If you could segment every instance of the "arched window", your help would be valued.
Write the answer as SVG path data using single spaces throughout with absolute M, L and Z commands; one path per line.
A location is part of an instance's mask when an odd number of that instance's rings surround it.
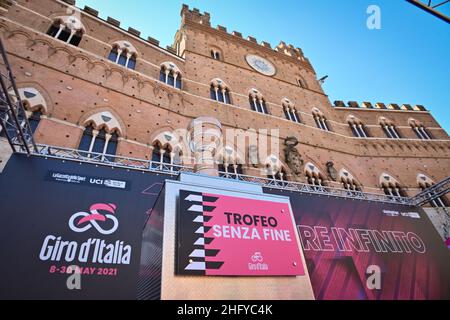
M 365 138 L 369 137 L 369 136 L 366 129 L 361 120 L 360 120 L 352 115 L 350 115 L 347 120 L 347 121 L 352 132 L 355 137 L 361 138 Z
M 298 113 L 294 106 L 289 99 L 285 98 L 282 102 L 283 109 L 286 119 L 297 123 L 301 123 L 301 121 Z
M 381 118 L 380 119 L 380 125 L 382 128 L 387 137 L 393 139 L 400 139 L 401 137 L 396 127 L 392 121 L 383 117 Z
M 222 80 L 218 79 L 214 79 L 211 83 L 210 90 L 210 95 L 211 99 L 220 102 L 227 104 L 231 104 L 230 91 L 228 87 Z
M 331 131 L 329 126 L 327 120 L 322 112 L 316 108 L 314 108 L 313 111 L 313 117 L 315 121 L 317 127 L 322 130 L 327 131 Z
M 220 51 L 219 51 L 216 49 L 211 49 L 211 57 L 212 59 L 220 61 L 222 59 Z
M 250 106 L 253 111 L 259 112 L 264 114 L 268 114 L 268 111 L 265 99 L 259 91 L 255 89 L 252 89 L 249 93 L 249 98 Z
M 152 155 L 152 161 L 161 164 L 171 164 L 172 162 L 171 151 L 169 147 L 167 146 L 162 148 L 159 144 L 155 144 L 153 148 Z
M 242 164 L 243 162 L 241 158 L 237 153 L 233 147 L 229 146 L 225 146 L 225 147 L 221 149 L 217 152 L 216 157 L 218 165 L 219 176 L 238 179 L 243 173 L 243 168 Z
M 287 175 L 282 163 L 278 158 L 278 157 L 274 155 L 271 155 L 266 158 L 265 162 L 266 174 L 268 179 L 282 181 L 287 181 Z
M 297 78 L 297 82 L 298 86 L 300 86 L 302 88 L 308 88 L 306 81 L 301 77 L 299 75 Z
M 23 88 L 18 88 L 19 95 L 25 109 L 30 128 L 33 134 L 35 133 L 43 115 L 47 113 L 47 105 L 45 100 L 41 93 L 35 88 L 31 87 L 27 87 Z M 13 91 L 10 91 L 11 96 L 14 100 L 15 95 Z M 2 131 L 0 126 L 1 135 L 5 137 L 5 132 Z M 8 116 L 6 114 L 6 120 L 8 120 Z M 6 123 L 8 126 L 8 121 Z
M 181 73 L 179 69 L 175 64 L 168 62 L 161 64 L 160 75 L 160 81 L 168 85 L 178 89 L 181 89 L 182 85 L 182 77 Z
M 405 193 L 400 184 L 396 179 L 389 175 L 390 174 L 383 173 L 380 177 L 380 184 L 384 192 L 387 196 L 396 197 L 405 197 Z
M 80 154 L 102 161 L 115 161 L 113 156 L 117 153 L 118 142 L 121 132 L 120 125 L 114 116 L 109 112 L 105 111 L 105 112 L 98 113 L 91 116 L 85 121 L 85 129 L 81 138 L 78 150 L 85 151 Z
M 183 140 L 173 131 L 162 131 L 157 134 L 152 140 L 151 165 L 150 167 L 154 169 L 173 172 L 174 171 L 179 171 L 182 164 L 182 158 L 183 150 L 186 150 L 186 146 L 183 144 Z
M 426 129 L 424 125 L 420 122 L 414 119 L 411 119 L 409 122 L 413 130 L 420 140 L 431 140 L 432 138 L 428 131 Z
M 305 166 L 305 175 L 307 183 L 314 186 L 319 188 L 320 189 L 324 187 L 325 185 L 325 178 L 318 168 L 313 164 L 308 162 Z
M 357 181 L 353 176 L 353 175 L 349 173 L 347 169 L 342 169 L 339 174 L 339 178 L 343 186 L 343 188 L 349 191 L 355 191 L 359 192 L 362 191 L 360 185 Z
M 86 126 L 81 139 L 79 147 L 79 150 L 87 152 L 87 156 L 101 161 L 105 160 L 114 161 L 114 157 L 108 157 L 105 155 L 110 155 L 114 156 L 117 152 L 118 134 L 115 130 L 110 134 L 104 126 L 99 130 L 95 130 L 92 124 Z
M 127 41 L 118 41 L 113 44 L 112 49 L 108 57 L 109 60 L 114 62 L 127 68 L 134 70 L 136 66 L 137 52 L 135 48 Z
M 423 174 L 418 174 L 417 178 L 417 182 L 421 190 L 424 191 L 429 188 L 436 184 L 435 183 L 432 179 L 431 179 Z M 447 202 L 444 197 L 440 196 L 441 197 L 437 197 L 429 203 L 434 207 L 439 208 L 446 208 L 447 206 Z
M 71 16 L 58 17 L 50 27 L 47 34 L 52 37 L 60 40 L 72 45 L 77 46 L 79 45 L 82 39 L 83 35 L 85 29 L 81 22 L 77 17 Z

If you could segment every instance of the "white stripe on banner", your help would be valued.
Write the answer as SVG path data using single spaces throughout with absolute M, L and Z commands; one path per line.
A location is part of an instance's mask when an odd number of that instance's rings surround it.
M 192 205 L 188 210 L 188 211 L 195 212 L 202 212 L 203 214 L 203 206 L 201 205 Z
M 195 249 L 189 256 L 189 257 L 196 258 L 204 258 L 205 256 L 205 250 Z
M 197 241 L 193 244 L 196 245 L 205 245 L 205 243 L 204 238 L 201 238 L 197 239 Z
M 184 269 L 187 270 L 206 270 L 206 263 L 204 262 L 192 262 Z
M 188 201 L 203 202 L 203 197 L 200 195 L 191 195 L 193 194 L 190 195 L 184 199 Z
M 203 227 L 199 227 L 196 232 L 195 230 L 196 235 L 197 234 L 204 234 L 204 227 L 202 226 Z
M 204 221 L 204 220 L 203 216 L 198 216 L 192 221 L 198 223 L 203 223 Z

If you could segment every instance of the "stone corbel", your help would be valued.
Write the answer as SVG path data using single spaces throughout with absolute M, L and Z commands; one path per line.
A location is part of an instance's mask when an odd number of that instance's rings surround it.
M 33 39 L 27 39 L 26 42 L 26 46 L 27 48 L 31 48 L 35 46 L 37 43 L 37 41 Z
M 69 64 L 71 64 L 75 62 L 77 58 L 75 57 L 77 56 L 69 55 L 68 58 Z
M 48 57 L 50 57 L 54 55 L 55 53 L 56 55 L 57 50 L 55 48 L 51 47 L 49 47 L 48 50 Z
M 108 79 L 112 74 L 112 70 L 110 69 L 105 69 L 105 79 Z
M 87 66 L 89 71 L 91 71 L 95 66 L 95 64 L 89 61 L 88 60 Z
M 128 75 L 124 75 L 122 76 L 123 86 L 124 86 L 129 82 L 130 78 Z
M 161 86 L 157 83 L 155 83 L 153 90 L 153 92 L 156 98 L 158 96 L 161 90 Z

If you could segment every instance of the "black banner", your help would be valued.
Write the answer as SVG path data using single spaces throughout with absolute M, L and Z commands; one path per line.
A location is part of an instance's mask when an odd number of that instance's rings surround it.
M 0 175 L 0 190 L 2 197 L 0 204 L 0 257 L 2 262 L 0 266 L 0 299 L 135 299 L 140 257 L 142 230 L 146 217 L 150 212 L 167 176 L 70 162 L 19 155 L 15 155 L 10 160 L 3 174 Z

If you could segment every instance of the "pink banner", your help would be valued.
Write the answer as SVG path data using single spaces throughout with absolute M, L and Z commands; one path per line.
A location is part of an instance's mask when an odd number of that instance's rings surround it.
M 209 221 L 204 223 L 206 231 L 204 236 L 214 240 L 204 246 L 206 251 L 210 250 L 218 252 L 214 257 L 205 257 L 207 263 L 224 262 L 218 269 L 206 269 L 205 275 L 250 276 L 289 276 L 304 275 L 305 273 L 293 221 L 293 217 L 288 204 L 283 203 L 203 193 L 205 199 L 212 199 L 216 201 L 209 203 L 204 201 L 202 205 L 214 207 L 212 211 L 202 213 Z

